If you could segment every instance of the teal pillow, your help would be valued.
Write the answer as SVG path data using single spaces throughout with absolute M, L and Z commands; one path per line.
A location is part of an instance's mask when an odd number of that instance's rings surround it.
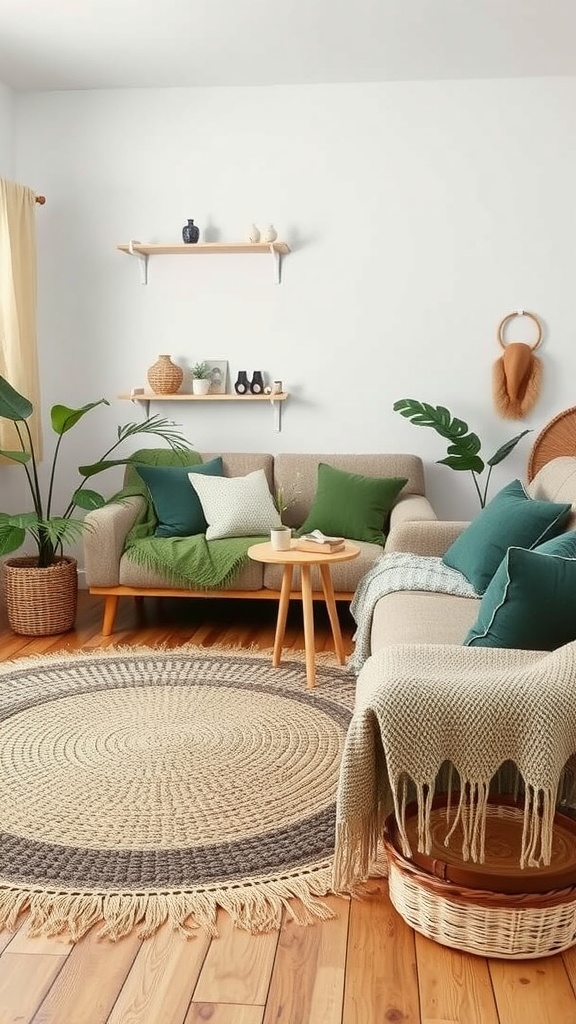
M 319 528 L 324 534 L 383 545 L 388 525 L 390 511 L 399 493 L 407 482 L 407 478 L 384 478 L 365 476 L 340 470 L 324 463 L 318 463 L 317 488 L 312 507 L 304 523 L 298 531 L 298 536 Z
M 552 650 L 576 639 L 576 616 L 574 612 L 574 596 L 576 592 L 576 541 L 573 537 L 568 546 L 572 552 L 569 557 L 544 553 L 541 548 L 532 551 L 511 546 L 482 598 L 476 621 L 467 634 L 463 644 L 472 647 L 491 647 L 533 650 Z
M 462 573 L 479 594 L 483 594 L 510 546 L 532 548 L 561 532 L 571 512 L 571 504 L 530 499 L 520 480 L 515 480 L 502 489 L 479 514 L 450 547 L 443 557 L 443 562 L 448 566 Z
M 539 553 L 553 555 L 568 558 L 576 558 L 576 530 L 570 530 L 559 535 L 539 545 L 532 550 Z
M 169 537 L 190 536 L 206 532 L 207 524 L 198 495 L 190 483 L 189 474 L 194 473 L 210 476 L 223 476 L 223 465 L 221 456 L 208 462 L 195 465 L 161 466 L 153 466 L 137 464 L 135 468 L 147 485 L 158 522 L 155 531 L 156 537 Z

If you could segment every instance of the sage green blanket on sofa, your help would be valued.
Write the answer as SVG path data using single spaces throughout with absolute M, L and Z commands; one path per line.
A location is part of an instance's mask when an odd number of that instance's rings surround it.
M 248 560 L 247 551 L 251 545 L 267 540 L 267 536 L 237 537 L 207 541 L 204 534 L 170 538 L 154 536 L 157 520 L 147 487 L 133 464 L 126 466 L 125 485 L 111 500 L 117 502 L 134 495 L 142 496 L 146 503 L 125 541 L 125 554 L 135 562 L 149 569 L 158 571 L 165 575 L 167 584 L 192 589 L 210 589 L 229 586 Z M 132 455 L 135 461 L 152 465 L 195 465 L 202 461 L 198 453 L 194 451 L 175 452 L 171 449 L 142 449 Z

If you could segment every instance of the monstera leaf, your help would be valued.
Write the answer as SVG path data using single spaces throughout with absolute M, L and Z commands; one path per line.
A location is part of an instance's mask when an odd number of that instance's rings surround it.
M 402 399 L 394 402 L 393 409 L 418 426 L 431 427 L 442 437 L 450 442 L 447 448 L 447 456 L 437 462 L 457 471 L 471 471 L 481 507 L 485 506 L 492 468 L 504 460 L 514 449 L 518 443 L 531 430 L 527 429 L 505 443 L 485 462 L 481 455 L 481 441 L 477 434 L 470 431 L 468 424 L 463 420 L 453 416 L 446 407 L 433 405 L 412 399 Z M 484 489 L 480 488 L 477 478 L 484 472 L 486 465 L 489 467 Z

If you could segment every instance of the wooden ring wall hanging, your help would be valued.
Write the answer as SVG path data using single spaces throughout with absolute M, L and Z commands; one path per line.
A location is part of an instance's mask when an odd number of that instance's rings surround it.
M 512 419 L 521 419 L 531 410 L 539 396 L 542 376 L 542 365 L 540 359 L 533 354 L 542 342 L 542 327 L 537 315 L 523 310 L 518 310 L 504 316 L 498 325 L 497 338 L 504 352 L 493 366 L 493 396 L 496 410 L 502 417 Z M 507 325 L 511 320 L 523 316 L 529 317 L 535 324 L 537 329 L 536 339 L 530 344 L 523 342 L 505 341 L 504 334 Z

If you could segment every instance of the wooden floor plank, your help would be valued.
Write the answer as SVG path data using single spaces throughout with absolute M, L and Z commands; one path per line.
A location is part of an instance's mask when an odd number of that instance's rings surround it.
M 498 1017 L 487 963 L 484 958 L 471 956 L 446 947 L 415 932 L 422 1024 L 436 1024 L 441 1021 L 451 1024 L 498 1024 Z
M 49 954 L 13 954 L 5 951 L 0 958 L 0 1024 L 30 1024 L 38 1008 L 61 969 L 65 958 Z
M 50 954 L 62 956 L 67 956 L 73 946 L 72 940 L 66 936 L 47 937 L 43 936 L 31 937 L 27 920 L 24 920 L 23 924 L 14 935 L 10 947 L 10 953 L 21 953 Z
M 506 961 L 493 959 L 488 962 L 499 1015 L 500 1024 L 532 1024 L 576 1024 L 576 1005 L 572 988 L 561 955 L 534 960 Z
M 382 880 L 371 884 L 372 893 L 369 897 L 351 901 L 346 978 L 342 1024 L 380 1024 L 385 1021 L 420 1024 L 419 1002 L 416 969 L 414 933 L 396 912 L 389 899 L 386 880 Z
M 299 925 L 287 919 L 283 922 L 263 1024 L 273 1024 L 280 1021 L 284 1024 L 340 1024 L 349 911 L 349 901 L 330 896 L 324 900 L 337 917 L 328 921 L 317 920 L 310 926 Z
M 235 1004 L 193 1003 L 188 1012 L 184 1024 L 262 1024 L 264 1008 L 260 1006 L 242 1006 Z
M 193 938 L 187 939 L 165 924 L 151 938 L 142 943 L 113 1009 L 108 1018 L 108 1024 L 180 1024 L 184 1021 L 210 940 L 201 930 Z
M 212 941 L 201 970 L 193 997 L 194 1003 L 224 1003 L 244 1005 L 264 1005 L 268 989 L 278 941 L 278 932 L 254 935 L 233 926 L 232 917 L 219 910 L 217 919 L 218 937 Z
M 97 927 L 80 942 L 76 944 L 66 959 L 60 972 L 33 1020 L 34 1024 L 106 1024 L 116 1001 L 142 943 L 135 932 L 115 942 L 97 939 Z

